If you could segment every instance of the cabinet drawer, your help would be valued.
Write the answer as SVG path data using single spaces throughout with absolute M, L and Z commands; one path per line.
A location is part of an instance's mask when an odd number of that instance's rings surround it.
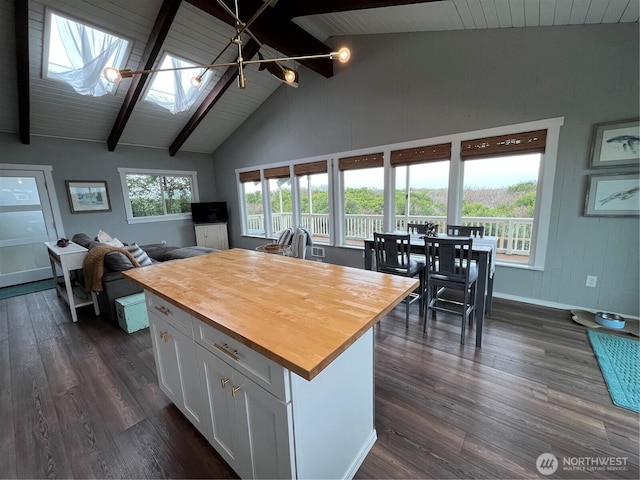
M 285 369 L 281 366 L 220 331 L 194 318 L 195 341 L 236 369 L 281 400 L 289 402 L 288 376 Z
M 145 291 L 146 299 L 149 312 L 154 314 L 164 319 L 188 337 L 194 339 L 192 321 L 192 317 L 188 314 L 172 304 L 153 294 L 147 291 Z

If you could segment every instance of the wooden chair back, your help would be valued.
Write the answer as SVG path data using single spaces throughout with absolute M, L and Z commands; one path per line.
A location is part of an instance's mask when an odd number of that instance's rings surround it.
M 447 235 L 451 236 L 468 237 L 478 237 L 482 238 L 484 235 L 484 226 L 474 226 L 452 225 L 447 225 Z

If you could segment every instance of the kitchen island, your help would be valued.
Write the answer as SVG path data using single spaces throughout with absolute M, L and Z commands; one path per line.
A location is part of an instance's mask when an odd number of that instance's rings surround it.
M 357 269 L 237 249 L 126 271 L 125 275 L 145 288 L 159 386 L 242 478 L 352 478 L 376 439 L 374 420 L 374 391 L 373 326 L 419 285 L 416 280 Z

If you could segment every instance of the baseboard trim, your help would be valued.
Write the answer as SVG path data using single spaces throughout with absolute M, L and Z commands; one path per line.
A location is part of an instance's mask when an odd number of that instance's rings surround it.
M 595 313 L 603 310 L 599 310 L 585 307 L 566 304 L 559 303 L 519 296 L 494 292 L 493 297 L 524 303 L 537 305 L 564 310 L 583 310 Z M 614 313 L 627 319 L 640 320 L 640 317 L 630 315 L 618 312 L 607 312 L 610 313 Z

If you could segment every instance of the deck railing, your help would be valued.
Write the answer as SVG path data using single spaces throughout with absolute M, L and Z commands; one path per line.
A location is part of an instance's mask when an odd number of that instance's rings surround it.
M 477 217 L 462 217 L 461 225 L 485 226 L 485 235 L 498 237 L 498 253 L 510 255 L 529 255 L 531 246 L 533 218 Z M 384 232 L 383 215 L 360 215 L 346 214 L 345 219 L 345 237 L 347 241 L 355 241 L 373 237 L 373 232 Z M 307 226 L 315 238 L 321 241 L 329 238 L 329 214 L 324 214 L 302 215 L 302 223 Z M 402 231 L 406 231 L 406 223 L 422 223 L 429 222 L 438 223 L 440 232 L 446 231 L 446 218 L 430 216 L 410 216 L 398 218 L 395 225 L 396 229 Z M 273 232 L 279 232 L 293 225 L 293 217 L 291 213 L 272 214 Z M 258 215 L 248 217 L 248 227 L 251 232 L 258 233 L 264 233 L 263 217 Z

